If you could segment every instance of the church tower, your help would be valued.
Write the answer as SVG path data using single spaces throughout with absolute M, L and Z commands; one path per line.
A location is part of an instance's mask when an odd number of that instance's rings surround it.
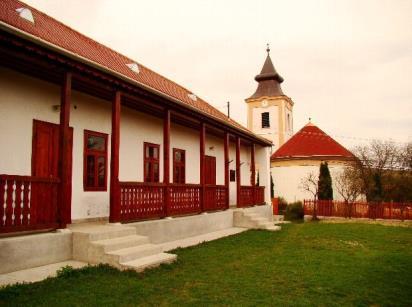
M 267 50 L 267 56 L 261 71 L 255 78 L 258 83 L 258 87 L 253 95 L 245 100 L 248 107 L 248 117 L 247 121 L 248 129 L 252 131 L 256 134 L 266 138 L 273 142 L 273 150 L 277 149 L 287 141 L 293 134 L 293 101 L 281 91 L 281 84 L 284 80 L 276 71 L 270 57 L 270 50 L 268 45 Z

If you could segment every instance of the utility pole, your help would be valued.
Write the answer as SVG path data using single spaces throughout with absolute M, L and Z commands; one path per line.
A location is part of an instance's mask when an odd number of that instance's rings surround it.
M 228 101 L 227 104 L 227 115 L 229 119 L 230 117 L 230 101 Z

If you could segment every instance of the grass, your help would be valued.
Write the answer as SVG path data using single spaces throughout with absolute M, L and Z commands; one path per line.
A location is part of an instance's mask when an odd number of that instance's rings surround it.
M 78 306 L 97 305 L 101 306 L 124 305 L 128 306 L 139 305 L 153 306 L 182 305 L 234 305 L 249 306 L 253 305 L 336 306 L 412 306 L 412 228 L 388 227 L 382 225 L 305 223 L 285 225 L 281 232 L 250 231 L 190 248 L 174 250 L 178 257 L 177 263 L 164 266 L 139 274 L 130 271 L 122 272 L 106 266 L 88 267 L 78 270 L 64 270 L 60 277 L 48 279 L 39 283 L 10 286 L 0 290 L 0 306 L 32 305 L 47 306 Z

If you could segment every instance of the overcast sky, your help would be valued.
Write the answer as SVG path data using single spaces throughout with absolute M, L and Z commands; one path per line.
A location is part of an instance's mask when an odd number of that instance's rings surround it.
M 226 101 L 231 100 L 231 116 L 246 126 L 246 106 L 244 99 L 250 96 L 256 89 L 255 75 L 259 73 L 266 55 L 266 43 L 270 43 L 272 60 L 277 70 L 285 80 L 282 86 L 284 93 L 294 100 L 294 132 L 298 131 L 311 117 L 315 124 L 349 148 L 364 138 L 392 139 L 399 142 L 412 141 L 412 0 L 353 0 L 331 1 L 237 0 L 229 1 L 163 0 L 138 1 L 130 0 L 24 0 L 29 4 L 43 11 L 73 28 L 118 51 L 182 85 L 224 112 Z

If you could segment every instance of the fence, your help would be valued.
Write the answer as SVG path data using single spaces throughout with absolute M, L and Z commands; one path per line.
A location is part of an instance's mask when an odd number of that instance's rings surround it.
M 241 186 L 240 189 L 240 194 L 238 207 L 246 207 L 263 204 L 264 202 L 264 187 L 260 186 Z
M 44 178 L 29 176 L 5 175 L 0 175 L 0 233 L 23 231 L 43 229 L 57 228 L 57 208 L 58 186 L 59 180 L 56 178 Z
M 383 202 L 379 203 L 363 202 L 354 202 L 348 203 L 343 201 L 325 200 L 304 200 L 304 215 L 312 215 L 316 204 L 316 215 L 321 216 L 341 217 L 350 218 L 359 218 L 382 219 L 412 220 L 412 203 L 403 203 Z
M 121 182 L 120 183 L 120 217 L 121 221 L 133 221 L 145 219 L 159 218 L 167 216 L 175 216 L 191 214 L 196 214 L 202 212 L 202 186 L 198 184 L 172 184 L 166 185 L 162 183 Z M 214 211 L 227 209 L 227 205 L 226 201 L 229 195 L 226 187 L 222 185 L 206 185 L 204 191 L 204 196 L 203 211 Z

